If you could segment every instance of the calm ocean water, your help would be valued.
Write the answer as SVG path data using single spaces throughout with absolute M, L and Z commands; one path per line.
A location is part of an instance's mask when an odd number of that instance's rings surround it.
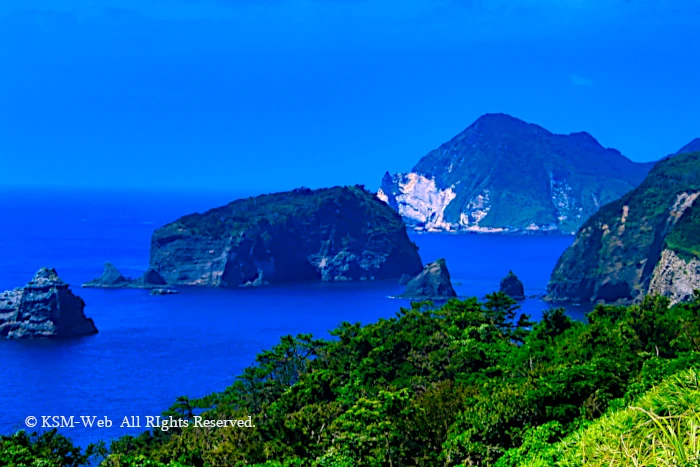
M 180 216 L 224 204 L 241 194 L 221 194 L 4 191 L 0 191 L 0 218 L 4 219 L 0 235 L 0 291 L 25 285 L 41 266 L 52 266 L 86 303 L 86 314 L 94 319 L 100 333 L 81 339 L 16 341 L 0 340 L 0 435 L 23 428 L 26 416 L 59 415 L 85 415 L 106 416 L 116 423 L 109 429 L 75 427 L 61 431 L 81 445 L 143 431 L 118 427 L 125 415 L 159 415 L 181 395 L 196 397 L 228 387 L 242 368 L 251 364 L 257 352 L 274 345 L 283 334 L 310 333 L 324 337 L 342 321 L 368 323 L 391 316 L 407 301 L 388 298 L 403 291 L 395 282 L 369 282 L 302 285 L 239 290 L 185 289 L 181 295 L 150 296 L 147 291 L 83 289 L 79 285 L 99 275 L 106 260 L 113 262 L 125 275 L 138 276 L 148 265 L 149 237 L 155 228 Z M 527 295 L 544 293 L 549 275 L 560 255 L 574 237 L 532 237 L 434 234 L 413 236 L 425 263 L 445 256 L 458 294 L 481 296 L 497 289 L 501 278 L 511 269 L 524 281 Z M 537 319 L 548 305 L 534 298 L 522 302 L 523 310 Z M 583 312 L 573 309 L 572 314 L 579 319 Z

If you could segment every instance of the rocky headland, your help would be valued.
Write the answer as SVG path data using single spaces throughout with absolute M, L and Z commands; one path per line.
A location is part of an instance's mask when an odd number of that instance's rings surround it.
M 489 114 L 481 117 L 460 134 L 425 156 L 407 173 L 385 174 L 377 195 L 401 214 L 409 227 L 419 231 L 447 231 L 573 234 L 600 207 L 618 198 L 640 184 L 653 165 L 633 162 L 616 150 L 603 148 L 591 135 L 583 132 L 566 135 L 554 134 L 541 127 L 504 114 Z
M 556 301 L 584 302 L 627 303 L 639 301 L 644 295 L 651 293 L 669 297 L 673 303 L 690 299 L 695 289 L 700 289 L 700 165 L 700 152 L 676 155 L 659 162 L 640 186 L 620 199 L 601 208 L 579 231 L 573 245 L 564 252 L 553 273 L 548 288 L 548 299 Z
M 438 260 L 425 266 L 421 272 L 407 282 L 405 292 L 398 297 L 419 300 L 445 300 L 456 297 L 457 295 L 451 283 L 451 278 L 444 259 L 438 259 Z
M 26 286 L 9 291 L 0 294 L 0 335 L 9 338 L 39 338 L 74 337 L 94 334 L 98 332 L 92 319 L 86 317 L 84 313 L 85 303 L 81 298 L 73 294 L 66 283 L 61 280 L 54 269 L 42 268 L 37 272 L 33 278 Z
M 416 246 L 409 238 L 401 218 L 395 211 L 361 186 L 313 190 L 303 189 L 237 200 L 225 206 L 186 216 L 156 230 L 152 236 L 150 252 L 150 267 L 169 284 L 230 287 L 244 287 L 287 282 L 368 280 L 398 278 L 405 274 L 414 275 L 421 271 L 422 265 Z

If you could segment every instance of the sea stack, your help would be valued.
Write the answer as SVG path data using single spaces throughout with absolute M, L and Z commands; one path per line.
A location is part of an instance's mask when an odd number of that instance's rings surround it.
M 402 298 L 429 300 L 445 300 L 456 297 L 457 295 L 452 286 L 449 272 L 444 259 L 438 259 L 438 260 L 425 266 L 421 272 L 407 283 L 405 292 L 398 297 Z
M 508 295 L 512 298 L 516 300 L 521 300 L 525 298 L 524 288 L 523 284 L 515 274 L 510 270 L 509 273 L 501 280 L 500 285 L 500 292 L 504 293 Z
M 168 285 L 164 278 L 156 271 L 149 267 L 140 278 L 135 279 L 124 277 L 112 263 L 108 262 L 104 266 L 103 274 L 99 277 L 82 285 L 83 287 L 106 288 L 142 288 L 147 289 L 162 288 Z
M 150 266 L 162 276 L 168 284 L 219 287 L 250 287 L 289 282 L 371 280 L 399 278 L 404 274 L 414 275 L 421 271 L 422 265 L 416 246 L 409 238 L 400 215 L 361 186 L 353 186 L 313 190 L 303 188 L 292 191 L 237 200 L 225 206 L 183 217 L 155 231 L 151 239 Z
M 66 283 L 61 280 L 55 270 L 50 268 L 41 268 L 26 286 L 9 291 L 0 294 L 0 335 L 9 338 L 27 338 L 46 337 L 50 338 L 65 337 L 74 337 L 94 334 L 98 332 L 92 319 L 86 317 L 84 313 L 85 303 L 81 298 L 73 294 Z
M 131 279 L 125 278 L 115 266 L 111 262 L 106 262 L 101 276 L 87 283 L 83 284 L 83 287 L 93 287 L 116 288 L 121 288 L 131 281 Z

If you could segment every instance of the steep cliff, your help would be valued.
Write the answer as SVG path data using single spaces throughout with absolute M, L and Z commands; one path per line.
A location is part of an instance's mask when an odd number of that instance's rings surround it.
M 548 289 L 548 297 L 553 300 L 581 302 L 596 302 L 623 303 L 637 301 L 645 294 L 652 292 L 671 297 L 673 301 L 688 299 L 700 281 L 698 266 L 700 255 L 700 177 L 700 152 L 674 156 L 659 162 L 640 186 L 620 199 L 605 206 L 585 223 L 579 232 L 572 246 L 563 253 L 552 275 Z
M 69 286 L 59 278 L 54 269 L 42 268 L 25 287 L 3 292 L 0 296 L 0 335 L 9 338 L 54 337 L 70 337 L 94 334 L 98 332 L 92 319 L 86 318 L 84 314 L 85 303 L 81 298 L 76 296 L 69 290 Z
M 315 190 L 303 189 L 239 200 L 201 214 L 191 214 L 155 231 L 151 241 L 150 266 L 170 284 L 179 284 L 234 287 L 297 281 L 335 281 L 398 278 L 405 274 L 414 275 L 421 270 L 422 264 L 415 245 L 408 237 L 405 226 L 398 214 L 362 187 L 354 186 Z
M 601 206 L 618 198 L 640 183 L 653 165 L 632 162 L 615 150 L 603 148 L 593 137 L 586 133 L 563 135 L 554 134 L 540 127 L 503 114 L 490 114 L 482 117 L 457 136 L 422 158 L 409 173 L 385 174 L 377 195 L 400 213 L 408 225 L 417 230 L 437 231 L 460 230 L 488 232 L 512 231 L 573 233 Z

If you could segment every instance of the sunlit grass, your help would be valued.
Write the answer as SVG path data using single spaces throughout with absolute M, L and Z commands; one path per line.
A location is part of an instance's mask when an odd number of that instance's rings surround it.
M 603 417 L 588 428 L 565 439 L 557 448 L 560 466 L 655 467 L 675 466 L 682 467 L 700 467 L 700 383 L 697 370 L 690 370 L 669 378 L 666 382 L 643 397 L 632 407 Z

